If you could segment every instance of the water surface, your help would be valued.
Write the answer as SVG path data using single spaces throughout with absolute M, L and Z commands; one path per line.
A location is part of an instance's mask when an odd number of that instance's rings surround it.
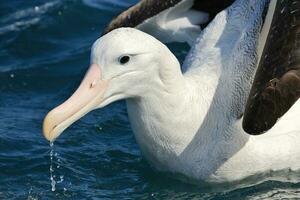
M 67 98 L 78 85 L 88 67 L 90 48 L 92 44 L 99 36 L 105 25 L 116 14 L 137 0 L 39 0 L 31 1 L 15 0 L 13 1 L 0 1 L 0 134 L 0 199 L 275 199 L 300 197 L 300 180 L 297 174 L 292 174 L 285 172 L 280 176 L 276 176 L 269 178 L 262 176 L 234 184 L 226 184 L 221 186 L 201 184 L 197 186 L 190 185 L 171 179 L 168 175 L 155 172 L 142 157 L 131 130 L 128 119 L 124 102 L 117 102 L 101 110 L 94 111 L 69 128 L 59 139 L 52 148 L 42 135 L 41 130 L 43 117 L 52 108 Z M 187 51 L 186 45 L 176 44 L 171 44 L 172 51 L 182 60 Z M 56 183 L 54 190 L 50 178 L 50 166 Z

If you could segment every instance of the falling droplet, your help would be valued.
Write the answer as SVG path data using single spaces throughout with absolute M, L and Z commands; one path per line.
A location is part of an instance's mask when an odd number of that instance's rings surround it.
M 52 141 L 50 144 L 51 151 L 50 149 L 50 170 L 49 168 L 50 172 L 51 187 L 51 191 L 55 192 L 54 191 L 56 190 L 56 186 L 55 175 L 53 175 L 54 171 L 53 166 L 53 159 L 54 149 L 54 145 Z
M 60 180 L 56 182 L 58 183 L 62 183 L 64 180 L 64 176 L 62 175 L 60 175 Z
M 59 153 L 56 152 L 53 143 L 50 143 L 50 153 L 49 151 L 50 159 L 50 165 L 49 169 L 50 173 L 51 191 L 55 192 L 58 187 L 58 184 L 62 184 L 64 181 L 64 175 L 59 174 L 58 171 L 61 167 L 62 162 L 59 156 Z M 67 190 L 64 186 L 64 191 L 68 191 Z
M 52 185 L 51 190 L 53 193 L 56 189 L 56 182 L 52 177 L 51 182 L 51 187 Z

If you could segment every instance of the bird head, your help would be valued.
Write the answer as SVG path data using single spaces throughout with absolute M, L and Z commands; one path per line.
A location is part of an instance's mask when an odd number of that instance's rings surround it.
M 166 46 L 165 46 L 153 37 L 147 34 L 132 28 L 120 28 L 109 33 L 98 39 L 93 45 L 91 52 L 91 64 L 85 76 L 80 85 L 73 95 L 63 103 L 48 113 L 44 120 L 43 127 L 43 133 L 47 140 L 53 141 L 68 127 L 73 123 L 94 109 L 101 108 L 109 104 L 118 100 L 130 98 L 139 98 L 146 95 L 153 89 L 153 83 L 161 83 L 161 67 L 165 64 L 166 60 L 177 62 Z

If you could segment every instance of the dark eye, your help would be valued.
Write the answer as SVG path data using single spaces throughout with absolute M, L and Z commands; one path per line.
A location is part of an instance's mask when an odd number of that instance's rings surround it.
M 121 56 L 119 59 L 120 64 L 123 64 L 121 65 L 128 63 L 130 60 L 130 56 L 126 55 L 127 56 Z

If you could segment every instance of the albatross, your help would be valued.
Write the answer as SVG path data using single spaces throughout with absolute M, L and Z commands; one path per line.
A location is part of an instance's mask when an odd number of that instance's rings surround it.
M 47 140 L 54 141 L 68 127 L 77 120 L 91 111 L 105 106 L 118 100 L 125 99 L 131 126 L 142 153 L 151 166 L 160 171 L 175 173 L 194 181 L 223 182 L 240 180 L 255 174 L 286 169 L 300 170 L 300 58 L 299 54 L 300 40 L 300 2 L 293 0 L 236 0 L 228 7 L 218 13 L 200 33 L 194 43 L 183 64 L 187 71 L 182 72 L 179 61 L 165 45 L 155 37 L 135 28 L 118 28 L 111 30 L 97 40 L 92 45 L 90 66 L 80 86 L 68 100 L 48 113 L 44 120 L 43 133 Z

